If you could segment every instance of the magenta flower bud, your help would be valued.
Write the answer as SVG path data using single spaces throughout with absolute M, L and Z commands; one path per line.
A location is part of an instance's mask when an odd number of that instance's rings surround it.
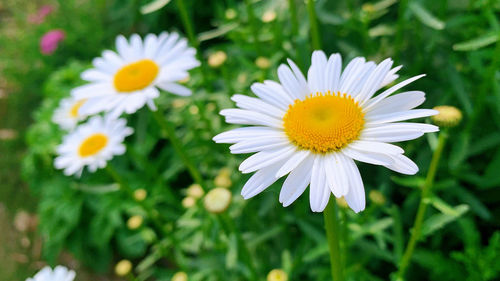
M 40 45 L 41 53 L 45 55 L 50 55 L 50 54 L 54 53 L 58 46 L 59 42 L 65 38 L 65 32 L 61 30 L 57 29 L 56 30 L 52 30 L 43 35 L 43 36 L 40 41 Z

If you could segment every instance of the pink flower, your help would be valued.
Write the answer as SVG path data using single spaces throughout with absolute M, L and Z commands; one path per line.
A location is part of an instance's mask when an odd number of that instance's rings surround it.
M 40 24 L 44 22 L 46 16 L 47 16 L 54 11 L 54 7 L 51 5 L 43 5 L 37 12 L 37 13 L 29 15 L 28 20 L 28 22 L 35 24 Z
M 52 30 L 43 35 L 43 36 L 40 41 L 40 45 L 41 53 L 45 55 L 49 55 L 51 54 L 57 49 L 59 42 L 65 38 L 65 32 L 59 29 L 55 29 L 57 30 Z

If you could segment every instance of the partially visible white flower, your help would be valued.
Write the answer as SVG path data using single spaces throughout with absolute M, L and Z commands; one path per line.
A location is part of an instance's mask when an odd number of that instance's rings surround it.
M 109 112 L 116 118 L 124 112 L 130 114 L 135 112 L 146 104 L 153 110 L 157 109 L 153 101 L 160 95 L 158 88 L 171 93 L 182 96 L 187 96 L 191 94 L 191 90 L 177 83 L 189 76 L 187 71 L 201 64 L 195 58 L 196 50 L 188 46 L 187 40 L 174 33 L 163 32 L 159 35 L 149 34 L 142 40 L 139 35 L 133 34 L 128 41 L 122 34 L 116 38 L 116 52 L 105 50 L 100 57 L 93 60 L 94 68 L 84 71 L 81 76 L 83 80 L 89 81 L 91 83 L 72 89 L 72 95 L 78 99 L 89 99 L 81 109 L 84 114 L 93 114 L 103 111 Z
M 377 91 L 394 81 L 401 66 L 392 68 L 393 60 L 387 59 L 378 64 L 361 57 L 353 58 L 342 71 L 342 59 L 338 53 L 327 57 L 323 51 L 315 51 L 312 55 L 312 63 L 305 77 L 295 63 L 288 59 L 289 66 L 281 65 L 278 69 L 279 83 L 272 81 L 253 84 L 251 88 L 257 97 L 234 95 L 232 99 L 238 108 L 221 110 L 221 115 L 225 116 L 228 123 L 250 125 L 219 134 L 213 139 L 218 143 L 235 143 L 230 148 L 232 154 L 256 153 L 242 162 L 239 168 L 242 173 L 255 173 L 242 188 L 241 194 L 246 200 L 260 193 L 282 177 L 288 175 L 281 189 L 279 200 L 285 207 L 290 205 L 310 186 L 310 205 L 313 212 L 322 212 L 329 201 L 331 194 L 338 198 L 344 197 L 350 207 L 357 213 L 365 209 L 365 193 L 362 179 L 354 160 L 382 166 L 400 173 L 412 175 L 418 172 L 418 166 L 403 154 L 404 150 L 391 143 L 405 141 L 420 137 L 425 133 L 438 131 L 438 127 L 428 124 L 401 122 L 407 120 L 435 115 L 438 111 L 426 109 L 413 109 L 424 102 L 425 94 L 420 91 L 408 91 L 390 96 L 406 85 L 424 76 L 420 75 L 405 80 L 376 95 Z
M 58 108 L 54 112 L 52 119 L 53 122 L 59 125 L 62 129 L 66 130 L 70 130 L 74 129 L 79 122 L 85 120 L 89 115 L 81 114 L 80 109 L 82 105 L 86 102 L 86 99 L 79 100 L 72 97 L 70 97 L 61 100 Z
M 74 271 L 70 270 L 63 266 L 57 266 L 53 269 L 49 268 L 51 267 L 46 266 L 41 270 L 34 276 L 31 278 L 26 279 L 26 281 L 73 281 L 76 275 Z
M 93 116 L 88 122 L 78 126 L 75 130 L 64 137 L 62 144 L 57 147 L 57 152 L 58 156 L 55 160 L 54 164 L 57 169 L 64 169 L 64 175 L 71 175 L 75 174 L 80 175 L 86 165 L 90 172 L 94 172 L 99 168 L 105 167 L 108 161 L 115 155 L 120 155 L 124 153 L 126 149 L 123 143 L 124 139 L 133 133 L 133 129 L 126 127 L 126 121 L 123 119 L 115 119 L 109 116 L 104 117 L 98 116 Z

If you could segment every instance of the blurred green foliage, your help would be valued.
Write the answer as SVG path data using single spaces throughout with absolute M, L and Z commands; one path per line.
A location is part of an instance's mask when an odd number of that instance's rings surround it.
M 293 280 L 326 280 L 330 277 L 327 242 L 324 236 L 322 215 L 309 212 L 307 193 L 289 208 L 283 208 L 278 202 L 279 182 L 254 199 L 245 201 L 238 195 L 247 177 L 236 170 L 243 157 L 230 155 L 226 146 L 213 144 L 211 137 L 229 128 L 217 114 L 220 109 L 232 107 L 230 96 L 235 93 L 250 94 L 249 87 L 253 82 L 277 78 L 276 67 L 290 57 L 304 70 L 308 68 L 311 52 L 307 12 L 303 1 L 292 1 L 297 8 L 297 18 L 290 10 L 290 1 L 250 1 L 256 17 L 256 24 L 249 23 L 248 8 L 240 1 L 216 1 L 186 0 L 201 47 L 202 68 L 192 71 L 188 85 L 194 93 L 192 98 L 178 98 L 165 93 L 156 101 L 176 127 L 177 133 L 211 188 L 221 168 L 229 168 L 233 201 L 228 211 L 220 215 L 209 214 L 199 199 L 194 207 L 185 209 L 181 203 L 192 180 L 146 108 L 127 118 L 136 133 L 127 139 L 127 153 L 110 162 L 134 189 L 146 189 L 148 196 L 143 204 L 121 193 L 104 169 L 93 174 L 84 172 L 81 179 L 64 176 L 53 168 L 54 151 L 63 134 L 51 121 L 52 112 L 73 87 L 80 85 L 79 75 L 103 49 L 112 49 L 115 35 L 183 30 L 175 0 L 151 13 L 140 14 L 141 7 L 153 1 L 96 1 L 59 1 L 56 12 L 41 25 L 31 26 L 15 44 L 6 37 L 0 37 L 3 76 L 17 86 L 17 97 L 9 98 L 9 108 L 30 108 L 39 103 L 26 137 L 28 148 L 23 164 L 23 175 L 37 198 L 44 257 L 54 264 L 62 249 L 67 249 L 86 264 L 98 271 L 110 270 L 114 262 L 123 258 L 132 260 L 139 280 L 169 280 L 175 271 L 186 271 L 192 280 L 251 280 L 253 267 L 261 281 L 272 268 L 283 268 Z M 464 113 L 464 120 L 458 128 L 453 129 L 439 169 L 423 231 L 424 237 L 416 250 L 407 280 L 495 280 L 500 278 L 499 186 L 500 154 L 500 1 L 407 1 L 335 1 L 317 0 L 316 6 L 325 53 L 340 52 L 345 62 L 356 56 L 363 56 L 378 62 L 387 56 L 405 67 L 400 72 L 401 80 L 424 72 L 428 76 L 410 87 L 427 92 L 426 108 L 446 103 L 456 106 Z M 379 167 L 359 165 L 367 192 L 378 190 L 386 200 L 379 204 L 368 199 L 367 209 L 359 215 L 342 208 L 346 241 L 342 246 L 349 280 L 388 280 L 397 267 L 410 232 L 424 179 L 436 141 L 436 135 L 402 144 L 408 156 L 416 161 L 421 170 L 416 176 L 401 176 Z M 63 28 L 68 35 L 53 56 L 42 56 L 37 48 L 42 34 L 53 28 Z M 219 50 L 225 51 L 229 57 L 219 68 L 210 68 L 206 63 L 207 56 Z M 142 205 L 151 205 L 166 222 L 159 230 Z M 127 229 L 126 220 L 134 215 L 145 216 L 144 224 L 136 230 Z M 259 56 L 269 59 L 270 67 L 260 68 L 254 63 Z M 275 11 L 277 18 L 265 22 L 261 19 L 265 11 Z M 16 20 L 26 20 L 21 11 Z M 26 116 L 13 114 L 24 121 Z

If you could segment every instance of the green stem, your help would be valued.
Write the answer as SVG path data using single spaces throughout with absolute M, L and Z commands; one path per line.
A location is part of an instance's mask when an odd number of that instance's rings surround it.
M 448 136 L 446 129 L 439 134 L 437 147 L 434 152 L 422 191 L 421 197 L 416 216 L 410 239 L 402 257 L 397 275 L 397 280 L 404 280 L 404 276 L 407 268 L 410 263 L 415 247 L 419 240 L 427 206 L 427 200 L 430 195 L 441 156 Z
M 205 185 L 202 178 L 201 174 L 189 157 L 182 144 L 179 138 L 176 136 L 174 127 L 165 117 L 159 107 L 156 111 L 152 111 L 154 117 L 161 128 L 166 135 L 169 139 L 174 149 L 188 170 L 188 171 L 195 182 L 205 189 Z
M 309 17 L 311 33 L 312 46 L 314 50 L 320 50 L 321 48 L 321 40 L 319 30 L 316 13 L 315 6 L 315 0 L 308 0 L 307 2 L 307 6 Z
M 164 230 L 164 224 L 160 221 L 158 212 L 151 206 L 144 201 L 140 201 L 139 203 L 146 212 L 148 217 L 153 223 L 161 235 L 168 238 L 169 234 Z M 124 191 L 130 198 L 134 199 L 134 191 L 112 166 L 109 162 L 106 167 L 106 170 L 111 177 L 120 185 L 120 189 Z
M 177 0 L 177 5 L 181 18 L 183 24 L 189 40 L 192 45 L 196 48 L 198 49 L 199 45 L 199 42 L 196 37 L 195 34 L 192 22 L 185 5 L 184 0 Z
M 177 0 L 177 5 L 185 31 L 187 35 L 191 45 L 196 49 L 196 56 L 201 65 L 200 64 L 201 76 L 201 84 L 208 87 L 209 92 L 212 88 L 212 84 L 207 82 L 208 77 L 205 62 L 203 58 L 202 53 L 200 47 L 200 42 L 196 36 L 192 19 L 185 5 L 184 0 Z M 199 105 L 205 102 L 198 99 L 195 99 L 195 102 L 198 106 L 200 114 L 202 120 L 206 125 L 209 132 L 213 132 L 213 129 L 209 119 L 207 117 L 205 108 Z
M 245 3 L 249 21 L 254 43 L 255 48 L 258 54 L 260 54 L 260 44 L 258 38 L 257 22 L 251 0 L 244 0 Z
M 336 203 L 336 199 L 334 198 L 330 198 L 329 202 L 323 213 L 327 239 L 328 241 L 330 257 L 331 269 L 332 277 L 333 281 L 343 281 L 344 277 L 343 266 L 342 267 L 343 262 L 341 258 L 341 249 L 340 245 L 341 235 L 340 225 Z
M 249 250 L 239 231 L 234 224 L 231 218 L 225 213 L 222 213 L 216 216 L 223 227 L 228 237 L 232 234 L 234 234 L 237 240 L 239 249 L 241 249 L 241 257 L 249 267 L 252 275 L 252 280 L 258 280 L 257 270 L 253 261 Z
M 292 38 L 293 40 L 298 37 L 299 27 L 298 22 L 297 11 L 297 7 L 295 1 L 297 0 L 289 0 L 289 6 L 291 19 L 292 27 Z

